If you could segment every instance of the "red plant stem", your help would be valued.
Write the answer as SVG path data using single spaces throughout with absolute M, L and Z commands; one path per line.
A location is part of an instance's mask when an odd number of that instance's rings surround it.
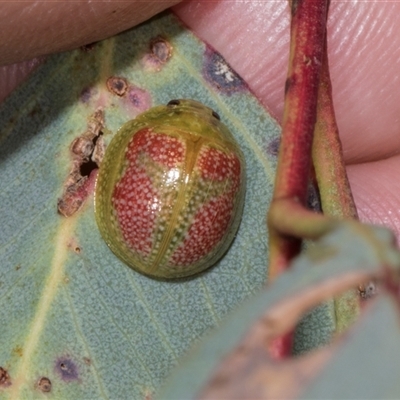
M 292 0 L 291 5 L 292 18 L 291 23 L 291 38 L 289 68 L 285 88 L 285 102 L 282 129 L 282 135 L 274 193 L 272 202 L 283 199 L 291 199 L 301 204 L 305 203 L 311 163 L 311 148 L 316 117 L 318 90 L 324 47 L 324 41 L 326 29 L 327 0 Z M 270 210 L 269 218 L 270 246 L 270 260 L 269 271 L 270 279 L 274 277 L 287 267 L 288 262 L 299 251 L 301 241 L 292 237 L 282 235 L 272 221 Z
M 292 4 L 291 43 L 288 75 L 285 86 L 285 102 L 283 120 L 281 147 L 279 157 L 274 198 L 278 199 L 287 197 L 296 198 L 303 202 L 306 198 L 308 177 L 310 172 L 311 159 L 310 154 L 316 115 L 319 80 L 324 48 L 325 25 L 327 6 L 325 0 L 301 0 Z
M 324 48 L 324 41 L 326 30 L 326 19 L 329 0 L 292 0 L 290 4 L 292 17 L 291 22 L 291 39 L 288 75 L 285 86 L 285 102 L 282 129 L 282 134 L 274 193 L 268 217 L 270 248 L 269 281 L 286 269 L 292 258 L 300 251 L 301 240 L 290 230 L 300 222 L 300 229 L 309 227 L 307 222 L 304 227 L 304 222 L 311 213 L 304 207 L 311 165 L 311 151 L 314 127 L 316 120 L 317 101 L 320 73 Z M 282 358 L 291 354 L 292 332 L 288 334 L 276 339 L 272 345 L 275 350 L 275 357 Z M 289 221 L 297 213 L 297 221 Z

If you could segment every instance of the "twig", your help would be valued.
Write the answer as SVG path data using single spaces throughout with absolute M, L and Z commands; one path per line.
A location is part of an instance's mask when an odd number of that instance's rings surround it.
M 311 164 L 311 149 L 316 116 L 319 81 L 324 49 L 324 41 L 326 29 L 326 19 L 328 4 L 328 0 L 297 0 L 290 3 L 292 16 L 291 25 L 291 40 L 288 76 L 285 87 L 285 102 L 283 120 L 282 135 L 272 207 L 268 219 L 270 239 L 270 254 L 269 275 L 271 279 L 285 269 L 293 256 L 297 254 L 300 248 L 301 241 L 290 232 L 284 232 L 279 225 L 279 220 L 272 215 L 280 208 L 281 201 L 285 199 L 285 211 L 290 217 L 292 206 L 298 209 L 298 205 L 304 205 L 307 193 L 307 187 Z M 309 212 L 304 207 L 305 219 Z

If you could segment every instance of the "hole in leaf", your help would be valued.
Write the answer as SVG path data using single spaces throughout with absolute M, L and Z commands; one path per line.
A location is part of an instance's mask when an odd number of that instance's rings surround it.
M 98 168 L 98 167 L 97 163 L 91 160 L 84 162 L 80 165 L 80 174 L 83 176 L 89 176 L 92 171 Z

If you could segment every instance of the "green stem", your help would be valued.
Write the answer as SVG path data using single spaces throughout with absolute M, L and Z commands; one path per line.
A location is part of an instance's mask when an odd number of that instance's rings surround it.
M 270 206 L 270 223 L 274 225 L 276 231 L 282 236 L 292 236 L 300 238 L 316 240 L 336 227 L 338 223 L 337 219 L 330 218 L 322 214 L 311 211 L 306 208 L 295 199 L 278 199 Z
M 338 129 L 336 121 L 332 97 L 332 92 L 327 51 L 327 39 L 325 38 L 325 47 L 318 95 L 317 118 L 313 141 L 312 154 L 316 178 L 320 194 L 322 209 L 325 215 L 341 219 L 358 219 L 357 213 L 346 172 Z M 334 299 L 335 305 L 336 332 L 341 332 L 347 329 L 356 319 L 360 311 L 360 299 L 358 289 L 352 289 Z

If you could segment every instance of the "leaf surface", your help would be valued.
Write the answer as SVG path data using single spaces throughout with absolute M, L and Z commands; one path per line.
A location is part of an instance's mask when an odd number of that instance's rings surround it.
M 51 391 L 48 396 L 56 398 L 144 398 L 154 392 L 184 352 L 210 328 L 216 326 L 224 315 L 236 305 L 257 291 L 264 284 L 267 271 L 267 237 L 265 217 L 272 191 L 280 127 L 252 95 L 243 81 L 212 48 L 201 42 L 182 26 L 173 15 L 165 13 L 128 32 L 86 48 L 49 57 L 30 79 L 7 99 L 0 109 L 0 222 L 0 318 L 2 322 L 0 354 L 0 364 L 9 374 L 11 385 L 0 389 L 0 395 L 12 399 L 37 397 L 41 389 L 38 383 L 43 376 L 51 380 Z M 193 98 L 216 110 L 238 141 L 245 155 L 247 166 L 247 188 L 244 214 L 238 235 L 228 253 L 215 267 L 196 278 L 179 282 L 159 282 L 140 275 L 119 261 L 102 241 L 94 219 L 92 193 L 80 211 L 67 219 L 57 213 L 57 203 L 72 165 L 70 146 L 74 139 L 86 132 L 88 122 L 96 110 L 103 109 L 105 116 L 105 139 L 107 143 L 122 124 L 152 106 L 163 104 L 174 98 Z M 331 311 L 324 310 L 311 340 L 313 344 L 333 329 Z M 110 77 L 124 78 L 129 87 L 122 97 L 109 90 L 106 83 Z

